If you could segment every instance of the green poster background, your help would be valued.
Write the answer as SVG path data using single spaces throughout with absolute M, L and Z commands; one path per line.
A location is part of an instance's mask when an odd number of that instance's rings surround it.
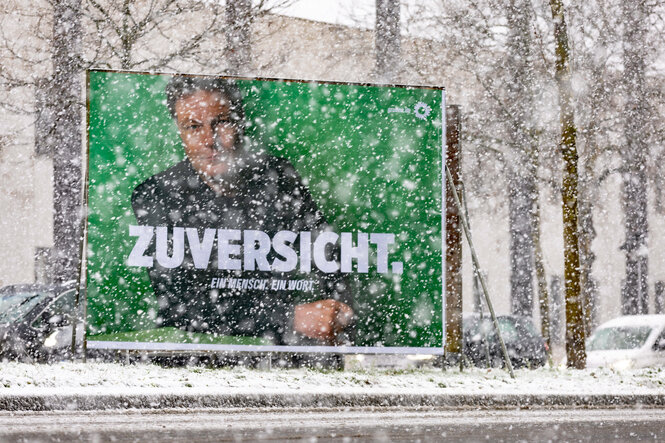
M 404 262 L 403 274 L 377 274 L 370 255 L 370 273 L 350 273 L 355 303 L 357 346 L 440 347 L 442 340 L 442 252 L 441 248 L 442 172 L 442 93 L 441 89 L 259 80 L 237 80 L 243 93 L 247 122 L 246 135 L 262 142 L 273 154 L 290 160 L 308 187 L 318 205 L 336 232 L 380 232 L 397 234 L 389 257 Z M 94 341 L 96 335 L 153 329 L 157 308 L 146 270 L 124 265 L 136 239 L 129 236 L 128 226 L 137 224 L 129 200 L 134 187 L 152 175 L 168 168 L 185 157 L 176 128 L 167 111 L 164 88 L 170 76 L 100 71 L 88 72 L 89 199 L 88 204 L 87 305 L 88 339 Z M 171 334 L 181 340 L 183 334 Z

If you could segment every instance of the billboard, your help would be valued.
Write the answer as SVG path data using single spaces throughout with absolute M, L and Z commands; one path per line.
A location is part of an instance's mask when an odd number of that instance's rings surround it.
M 440 88 L 138 73 L 94 70 L 87 73 L 88 128 L 87 321 L 87 347 L 100 349 L 382 352 L 414 352 L 441 353 L 443 328 L 442 159 L 445 154 L 445 92 Z

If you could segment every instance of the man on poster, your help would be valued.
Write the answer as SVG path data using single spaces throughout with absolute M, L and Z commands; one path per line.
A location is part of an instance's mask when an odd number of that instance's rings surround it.
M 186 158 L 174 166 L 149 178 L 135 188 L 132 197 L 132 206 L 139 226 L 155 228 L 157 235 L 147 247 L 148 255 L 158 258 L 147 268 L 159 305 L 158 324 L 201 332 L 269 338 L 279 344 L 294 342 L 300 337 L 324 344 L 337 344 L 354 317 L 349 286 L 340 273 L 324 273 L 314 268 L 297 283 L 298 291 L 285 290 L 274 281 L 283 281 L 294 274 L 272 272 L 268 275 L 258 262 L 244 261 L 245 266 L 229 266 L 228 263 L 242 262 L 238 233 L 273 237 L 285 232 L 298 234 L 298 239 L 291 237 L 284 241 L 285 245 L 303 244 L 304 236 L 327 230 L 327 224 L 293 166 L 286 160 L 271 155 L 255 146 L 244 134 L 246 124 L 240 90 L 231 82 L 221 79 L 174 76 L 166 86 L 167 105 L 179 131 Z M 270 262 L 283 261 L 288 258 L 271 251 Z M 242 254 L 249 255 L 246 237 Z M 160 250 L 160 233 L 164 244 L 170 244 Z M 221 253 L 222 246 L 235 253 Z

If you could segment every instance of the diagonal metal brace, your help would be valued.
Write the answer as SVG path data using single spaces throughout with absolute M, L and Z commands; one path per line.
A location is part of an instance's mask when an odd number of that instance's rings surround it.
M 445 171 L 449 185 L 453 195 L 455 203 L 459 213 L 463 228 L 471 253 L 474 270 L 478 276 L 486 303 L 490 312 L 495 330 L 499 339 L 505 363 L 511 378 L 515 378 L 514 373 L 506 347 L 500 331 L 498 323 L 493 306 L 490 300 L 489 294 L 484 277 L 480 271 L 479 263 L 471 237 L 469 225 L 464 212 L 450 171 L 447 165 L 445 165 Z

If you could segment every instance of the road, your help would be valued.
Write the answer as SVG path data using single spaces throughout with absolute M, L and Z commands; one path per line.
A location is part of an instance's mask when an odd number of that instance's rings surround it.
M 448 440 L 453 441 L 569 441 L 573 442 L 620 441 L 656 441 L 665 439 L 665 410 L 652 409 L 630 410 L 621 409 L 607 410 L 530 410 L 496 411 L 381 408 L 383 409 L 311 410 L 286 409 L 274 410 L 201 410 L 61 412 L 40 412 L 0 413 L 0 442 L 60 442 L 78 440 L 96 442 L 160 442 L 183 441 L 189 443 L 231 441 L 395 441 L 424 442 Z

